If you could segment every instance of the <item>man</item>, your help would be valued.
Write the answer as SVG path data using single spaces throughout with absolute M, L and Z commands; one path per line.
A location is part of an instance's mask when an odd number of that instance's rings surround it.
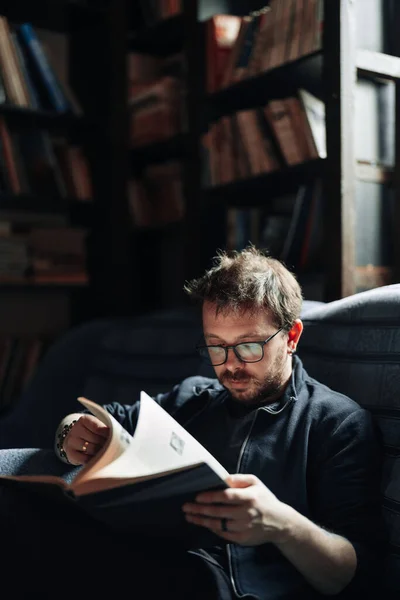
M 221 543 L 211 548 L 172 552 L 173 559 L 160 575 L 162 560 L 153 563 L 153 579 L 181 581 L 170 598 L 258 598 L 262 600 L 316 598 L 326 595 L 351 598 L 357 590 L 367 598 L 378 572 L 381 543 L 380 498 L 380 453 L 371 416 L 352 400 L 329 389 L 308 376 L 295 353 L 303 328 L 300 318 L 302 294 L 295 277 L 279 262 L 251 247 L 231 256 L 221 252 L 211 269 L 201 278 L 185 285 L 187 293 L 202 303 L 204 340 L 198 347 L 200 355 L 213 365 L 217 379 L 191 378 L 178 385 L 169 393 L 158 396 L 157 400 L 201 442 L 231 474 L 226 490 L 200 493 L 194 501 L 181 507 L 188 522 L 210 530 L 219 537 Z M 106 427 L 91 414 L 67 415 L 59 426 L 56 449 L 63 460 L 74 465 L 83 464 L 101 448 L 108 434 Z M 106 407 L 130 432 L 134 431 L 138 407 L 115 404 Z

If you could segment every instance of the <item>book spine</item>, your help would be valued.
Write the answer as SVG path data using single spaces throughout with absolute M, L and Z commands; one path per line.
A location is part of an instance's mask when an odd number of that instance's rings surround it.
M 29 71 L 26 64 L 25 58 L 22 51 L 19 41 L 15 32 L 12 32 L 11 34 L 17 60 L 19 64 L 21 74 L 25 84 L 27 97 L 29 105 L 35 110 L 41 109 L 36 91 L 36 90 L 32 82 Z
M 2 149 L 7 170 L 8 179 L 11 191 L 15 194 L 19 194 L 22 192 L 17 170 L 17 168 L 10 134 L 3 118 L 1 116 L 0 121 L 0 136 Z
M 324 0 L 317 0 L 317 20 L 315 36 L 314 43 L 314 49 L 319 51 L 322 47 L 323 43 L 324 15 Z
M 39 41 L 32 27 L 29 23 L 24 23 L 18 27 L 18 30 L 38 70 L 39 71 L 51 101 L 56 111 L 61 112 L 67 112 L 70 108 L 63 94 L 53 71 Z
M 264 109 L 267 119 L 274 133 L 283 155 L 288 165 L 298 164 L 303 162 L 304 158 L 298 145 L 298 141 L 294 129 L 291 117 L 283 100 L 275 100 L 269 102 Z
M 8 98 L 10 102 L 18 106 L 25 107 L 29 107 L 29 102 L 21 73 L 19 69 L 7 19 L 4 17 L 0 17 L 0 59 L 1 67 Z
M 300 55 L 300 46 L 302 33 L 302 29 L 304 6 L 304 0 L 296 0 L 295 6 L 295 10 L 293 27 L 293 32 L 289 48 L 288 49 L 288 61 L 296 60 Z

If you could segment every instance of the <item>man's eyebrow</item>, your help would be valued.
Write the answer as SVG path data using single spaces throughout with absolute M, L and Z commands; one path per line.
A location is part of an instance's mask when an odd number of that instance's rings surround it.
M 269 336 L 266 334 L 260 334 L 260 332 L 247 332 L 249 333 L 242 334 L 239 336 L 235 337 L 235 342 L 237 342 L 244 339 L 248 339 L 252 338 L 254 341 L 258 341 L 266 339 Z M 209 333 L 208 333 L 204 335 L 205 339 L 214 338 L 224 343 L 227 343 L 225 339 L 220 338 L 217 334 Z

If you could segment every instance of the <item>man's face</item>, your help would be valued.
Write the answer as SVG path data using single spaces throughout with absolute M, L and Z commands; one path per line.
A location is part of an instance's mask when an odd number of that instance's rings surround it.
M 232 349 L 228 349 L 228 357 L 225 363 L 214 368 L 217 377 L 220 382 L 231 394 L 234 399 L 240 402 L 248 404 L 257 404 L 270 402 L 279 397 L 290 377 L 292 368 L 291 353 L 295 348 L 301 333 L 301 321 L 298 332 L 280 332 L 264 346 L 264 355 L 261 361 L 253 363 L 242 362 L 235 354 Z M 216 305 L 206 301 L 203 306 L 203 328 L 206 345 L 216 345 L 229 346 L 245 342 L 263 341 L 276 332 L 278 328 L 261 308 L 258 312 L 230 312 L 216 313 Z

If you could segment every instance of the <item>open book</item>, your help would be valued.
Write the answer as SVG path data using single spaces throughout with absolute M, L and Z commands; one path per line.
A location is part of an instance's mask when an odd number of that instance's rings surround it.
M 142 531 L 148 534 L 170 534 L 172 530 L 177 536 L 190 526 L 185 522 L 181 504 L 194 498 L 202 490 L 224 488 L 228 473 L 216 459 L 189 433 L 182 426 L 145 392 L 141 392 L 139 413 L 136 430 L 132 436 L 120 425 L 118 421 L 101 406 L 84 398 L 79 398 L 79 402 L 110 429 L 110 434 L 102 450 L 77 472 L 71 483 L 67 483 L 63 478 L 47 475 L 4 476 L 0 478 L 18 482 L 41 492 L 51 492 L 54 496 L 65 498 L 81 507 L 94 517 L 115 529 L 123 531 Z

